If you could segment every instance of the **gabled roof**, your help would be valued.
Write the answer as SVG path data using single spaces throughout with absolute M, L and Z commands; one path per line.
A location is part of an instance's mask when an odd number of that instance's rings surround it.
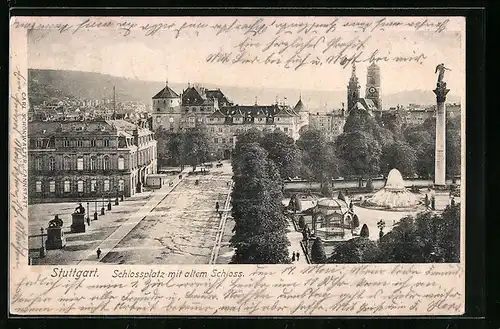
M 152 99 L 160 99 L 177 98 L 180 96 L 167 85 L 164 88 L 154 96 L 153 97 Z

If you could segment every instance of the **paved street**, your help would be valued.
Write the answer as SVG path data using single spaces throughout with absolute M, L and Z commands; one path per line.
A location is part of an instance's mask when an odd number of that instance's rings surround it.
M 231 179 L 231 165 L 227 161 L 222 168 L 213 168 L 209 175 L 188 176 L 179 183 L 172 192 L 162 199 L 156 207 L 147 214 L 143 218 L 102 260 L 102 262 L 120 264 L 207 264 L 215 243 L 217 230 L 220 220 L 219 216 L 215 211 L 215 203 L 218 201 L 222 210 L 229 188 L 228 183 Z M 198 186 L 194 183 L 198 178 L 200 182 Z

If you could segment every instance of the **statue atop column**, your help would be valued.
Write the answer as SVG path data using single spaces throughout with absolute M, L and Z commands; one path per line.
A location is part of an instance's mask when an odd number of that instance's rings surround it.
M 442 87 L 446 87 L 446 83 L 444 81 L 444 75 L 445 71 L 451 71 L 450 69 L 445 67 L 444 63 L 440 63 L 442 64 L 437 65 L 435 71 L 435 73 L 439 73 L 438 74 L 437 86 L 439 87 L 443 84 L 445 85 Z
M 446 96 L 449 91 L 450 90 L 446 88 L 446 83 L 444 80 L 444 75 L 445 71 L 451 71 L 449 68 L 445 67 L 444 63 L 440 63 L 442 64 L 437 65 L 434 73 L 438 73 L 437 86 L 437 87 L 434 91 L 437 97 L 437 102 L 440 103 L 444 103 L 446 100 Z

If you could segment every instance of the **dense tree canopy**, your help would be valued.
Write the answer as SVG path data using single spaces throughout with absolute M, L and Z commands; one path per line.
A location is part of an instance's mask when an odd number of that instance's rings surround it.
M 286 233 L 287 222 L 281 208 L 282 193 L 280 187 L 274 182 L 280 178 L 279 173 L 273 161 L 269 160 L 267 152 L 257 142 L 238 143 L 236 152 L 238 159 L 233 164 L 238 174 L 233 177 L 234 185 L 232 196 L 232 213 L 235 221 L 234 234 L 231 240 L 231 245 L 236 249 L 231 263 L 274 264 L 289 263 L 288 247 L 289 243 Z
M 155 137 L 157 141 L 157 151 L 159 162 L 163 165 L 169 165 L 173 166 L 182 165 L 196 165 L 202 162 L 209 160 L 210 155 L 213 151 L 209 136 L 205 129 L 194 129 L 176 133 L 172 133 L 162 129 L 156 131 Z
M 375 262 L 378 258 L 378 251 L 377 244 L 373 241 L 365 237 L 358 237 L 338 244 L 335 248 L 328 260 L 328 263 L 371 263 Z
M 379 174 L 380 169 L 380 164 L 381 148 L 376 140 L 368 133 L 360 131 L 342 133 L 337 140 L 337 150 L 338 156 L 345 162 L 345 174 L 360 177 L 368 177 Z
M 460 254 L 460 206 L 459 204 L 452 206 L 448 206 L 441 215 L 435 215 L 430 212 L 423 212 L 414 217 L 410 216 L 401 219 L 391 231 L 383 236 L 379 241 L 380 255 L 379 261 L 383 262 L 406 263 L 433 262 L 458 262 Z
M 416 173 L 417 157 L 415 150 L 407 143 L 404 141 L 396 141 L 385 148 L 382 153 L 381 164 L 381 172 L 385 175 L 387 175 L 391 169 L 395 168 L 399 170 L 404 177 L 411 177 Z
M 273 161 L 277 166 L 280 173 L 281 178 L 285 179 L 294 177 L 299 174 L 300 164 L 300 152 L 293 139 L 280 130 L 273 132 L 267 133 L 260 139 L 260 143 L 263 148 L 267 150 L 269 159 Z
M 334 144 L 328 143 L 324 135 L 321 131 L 310 129 L 303 133 L 297 141 L 297 145 L 301 152 L 302 163 L 303 169 L 300 171 L 304 178 L 314 180 L 323 183 L 335 177 L 339 177 L 339 162 L 335 154 Z

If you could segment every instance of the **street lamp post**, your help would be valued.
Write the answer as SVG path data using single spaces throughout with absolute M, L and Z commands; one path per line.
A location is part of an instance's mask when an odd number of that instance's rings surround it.
M 44 236 L 44 229 L 43 227 L 39 230 L 41 230 L 41 243 L 40 254 L 40 258 L 44 258 L 45 256 L 45 251 L 43 238 Z
M 108 211 L 112 210 L 112 206 L 110 200 L 110 195 L 111 195 L 109 191 L 108 193 L 108 202 L 107 209 Z
M 102 195 L 102 204 L 101 211 L 101 215 L 105 215 L 104 200 L 104 195 Z
M 87 220 L 90 220 L 90 216 L 89 213 L 90 215 L 89 206 L 89 202 L 87 202 Z

